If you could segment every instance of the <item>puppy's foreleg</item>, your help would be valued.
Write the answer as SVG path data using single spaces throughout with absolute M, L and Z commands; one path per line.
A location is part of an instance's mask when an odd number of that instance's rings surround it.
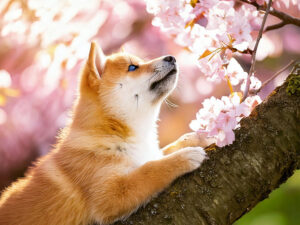
M 203 135 L 198 134 L 194 132 L 190 132 L 192 133 L 187 133 L 183 135 L 178 139 L 174 142 L 166 146 L 162 149 L 164 155 L 168 155 L 169 154 L 177 151 L 186 147 L 196 147 L 200 146 L 201 147 L 205 147 L 215 142 L 216 141 L 212 138 L 208 138 Z
M 128 215 L 148 200 L 154 195 L 161 191 L 179 176 L 189 172 L 198 168 L 206 157 L 205 152 L 199 147 L 188 147 L 167 156 L 160 160 L 147 162 L 147 163 L 126 175 L 116 176 L 100 186 L 102 195 L 97 195 L 98 191 L 92 198 L 97 204 L 95 207 L 96 212 L 95 216 L 99 222 L 105 223 L 110 223 L 118 219 Z

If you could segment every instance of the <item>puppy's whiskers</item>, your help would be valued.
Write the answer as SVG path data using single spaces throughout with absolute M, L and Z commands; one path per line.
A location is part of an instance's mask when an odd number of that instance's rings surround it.
M 166 105 L 170 108 L 176 108 L 179 106 L 177 105 L 169 100 L 170 99 L 165 99 L 165 101 Z

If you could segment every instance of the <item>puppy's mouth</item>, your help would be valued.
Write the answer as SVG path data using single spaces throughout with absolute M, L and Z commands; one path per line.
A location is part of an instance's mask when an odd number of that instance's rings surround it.
M 177 68 L 175 67 L 162 78 L 159 80 L 153 82 L 150 86 L 150 90 L 152 91 L 159 88 L 159 87 L 163 85 L 177 73 Z

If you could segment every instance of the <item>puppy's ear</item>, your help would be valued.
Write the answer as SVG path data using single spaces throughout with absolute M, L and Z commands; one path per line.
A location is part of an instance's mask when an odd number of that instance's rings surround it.
M 102 74 L 103 74 L 105 65 L 106 57 L 102 50 L 97 44 L 94 40 L 91 44 L 91 45 L 87 62 L 81 78 L 81 83 L 80 88 L 81 92 L 85 91 L 91 91 L 96 92 L 99 90 L 99 86 Z
M 93 41 L 91 44 L 88 61 L 88 65 L 91 72 L 94 75 L 99 79 L 101 78 L 102 72 L 103 74 L 106 58 L 106 57 L 102 50 L 97 44 L 97 43 Z

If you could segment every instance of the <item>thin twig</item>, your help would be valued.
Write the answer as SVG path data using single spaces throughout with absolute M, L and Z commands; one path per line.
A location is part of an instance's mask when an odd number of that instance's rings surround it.
M 293 24 L 300 27 L 300 19 L 297 18 L 289 15 L 276 9 L 272 8 L 269 10 L 269 14 L 270 14 L 278 18 L 287 24 Z M 258 10 L 266 11 L 267 7 L 266 9 L 265 5 L 260 5 L 255 2 L 256 1 L 242 0 L 238 0 L 241 2 L 249 4 L 253 6 Z
M 270 78 L 263 83 L 259 89 L 251 91 L 250 89 L 250 93 L 255 95 L 256 94 L 260 92 L 267 84 L 280 74 L 290 67 L 290 66 L 295 64 L 296 60 L 293 60 L 291 61 L 285 66 L 277 72 Z
M 282 22 L 272 25 L 271 25 L 267 27 L 266 28 L 264 32 L 271 31 L 269 30 L 274 30 L 282 27 L 288 24 L 283 21 Z
M 258 46 L 262 35 L 267 18 L 268 15 L 272 4 L 272 0 L 269 0 L 265 14 L 263 18 L 262 24 L 260 29 L 259 32 L 253 51 L 251 62 L 251 66 L 247 77 L 246 86 L 243 95 L 242 101 L 244 101 L 248 95 L 249 90 L 250 86 L 250 78 L 254 72 L 255 68 L 256 55 Z
M 289 15 L 280 11 L 277 10 L 273 8 L 270 10 L 270 14 L 280 19 L 286 23 L 287 24 L 293 24 L 297 26 L 300 26 L 300 19 L 297 18 Z

